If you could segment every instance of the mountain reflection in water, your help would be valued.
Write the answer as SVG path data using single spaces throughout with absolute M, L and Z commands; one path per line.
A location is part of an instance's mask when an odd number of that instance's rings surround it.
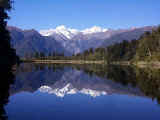
M 139 90 L 137 89 L 139 88 L 133 88 L 133 87 L 129 85 L 125 86 L 108 79 L 104 77 L 104 78 L 93 73 L 93 74 L 90 73 L 86 71 L 83 71 L 83 69 L 76 69 L 76 66 L 71 66 L 47 65 L 49 66 L 41 65 L 36 65 L 32 64 L 26 65 L 24 63 L 24 65 L 20 67 L 16 75 L 16 79 L 15 84 L 11 90 L 11 92 L 15 93 L 18 92 L 27 91 L 34 92 L 38 90 L 42 92 L 46 92 L 52 94 L 54 94 L 60 97 L 64 97 L 67 94 L 73 94 L 80 93 L 89 95 L 93 97 L 110 94 L 116 93 L 119 94 L 128 94 L 133 95 L 138 94 L 136 95 L 141 95 Z
M 2 119 L 15 120 L 67 120 L 100 120 L 98 119 L 105 120 L 107 119 L 112 120 L 143 120 L 160 120 L 160 108 L 158 104 L 160 101 L 160 70 L 156 69 L 142 68 L 138 68 L 115 66 L 93 65 L 78 65 L 36 64 L 26 64 L 21 64 L 17 71 L 13 74 L 10 72 L 1 72 L 5 77 L 6 83 L 1 84 L 0 112 L 0 116 Z M 14 74 L 15 76 L 14 85 L 11 85 L 11 80 L 13 84 Z
M 114 66 L 109 66 L 109 67 L 101 65 L 64 65 L 50 64 L 46 65 L 40 64 L 22 64 L 19 68 L 16 74 L 16 78 L 15 85 L 11 89 L 11 94 L 15 94 L 24 91 L 29 92 L 33 92 L 38 91 L 57 95 L 55 96 L 63 97 L 68 94 L 74 94 L 79 93 L 89 95 L 95 97 L 103 95 L 118 94 L 123 94 L 139 96 L 145 96 L 150 97 L 153 99 L 160 100 L 160 74 L 160 70 L 156 69 L 142 69 L 128 67 Z

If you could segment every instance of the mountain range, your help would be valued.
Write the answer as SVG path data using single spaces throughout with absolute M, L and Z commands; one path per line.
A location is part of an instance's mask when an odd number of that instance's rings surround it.
M 153 26 L 147 26 L 138 28 L 122 29 L 115 30 L 111 29 L 106 29 L 96 26 L 82 30 L 73 29 L 71 28 L 67 28 L 63 25 L 59 26 L 54 29 L 43 30 L 37 31 L 33 29 L 29 30 L 23 30 L 19 28 L 10 26 L 8 28 L 9 32 L 10 30 L 12 40 L 11 41 L 12 46 L 16 49 L 18 55 L 22 57 L 27 56 L 33 56 L 33 53 L 38 52 L 43 52 L 46 54 L 55 52 L 58 53 L 63 53 L 66 55 L 70 55 L 82 52 L 90 48 L 104 47 L 125 40 L 129 40 L 138 39 L 144 32 L 148 31 L 152 31 L 152 29 L 156 28 Z

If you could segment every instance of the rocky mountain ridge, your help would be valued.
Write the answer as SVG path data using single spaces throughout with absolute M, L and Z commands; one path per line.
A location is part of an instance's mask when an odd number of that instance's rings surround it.
M 23 57 L 24 56 L 33 56 L 33 53 L 38 52 L 43 52 L 46 54 L 55 52 L 58 53 L 63 53 L 66 55 L 70 55 L 82 52 L 90 48 L 104 47 L 125 40 L 129 40 L 138 39 L 144 32 L 148 31 L 152 31 L 153 28 L 154 30 L 154 26 L 148 26 L 139 28 L 125 29 L 114 30 L 101 28 L 96 26 L 89 29 L 87 29 L 80 31 L 76 29 L 67 28 L 64 26 L 60 26 L 55 29 L 45 30 L 39 32 L 33 29 L 29 30 L 24 30 L 14 27 L 8 27 L 9 30 L 11 34 L 11 38 L 12 38 L 11 42 L 14 48 L 16 48 L 17 52 L 18 55 Z

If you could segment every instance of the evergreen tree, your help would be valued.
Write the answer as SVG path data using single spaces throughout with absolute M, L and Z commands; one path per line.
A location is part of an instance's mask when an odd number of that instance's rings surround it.
M 43 59 L 45 58 L 45 54 L 42 52 L 40 52 L 40 58 Z
M 89 54 L 93 54 L 93 48 L 90 48 L 89 50 Z
M 56 56 L 56 52 L 53 52 L 52 55 L 54 58 Z
M 48 57 L 51 57 L 52 56 L 50 52 L 48 55 Z
M 16 55 L 16 54 L 15 50 L 11 47 L 10 42 L 10 38 L 11 40 L 9 32 L 7 29 L 7 19 L 9 19 L 9 17 L 7 13 L 7 11 L 11 10 L 11 5 L 12 1 L 10 0 L 0 0 L 0 64 L 5 65 L 10 65 L 8 66 L 15 64 L 18 58 Z
M 35 52 L 34 58 L 35 57 L 37 59 L 40 57 L 39 52 Z

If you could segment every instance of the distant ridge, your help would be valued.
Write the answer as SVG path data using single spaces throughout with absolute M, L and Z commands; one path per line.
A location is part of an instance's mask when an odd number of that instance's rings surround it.
M 153 31 L 151 30 L 155 28 L 155 26 L 148 26 L 137 28 L 134 27 L 130 29 L 120 29 L 118 30 L 106 29 L 96 26 L 84 30 L 80 30 L 68 28 L 67 29 L 64 25 L 60 26 L 55 29 L 43 30 L 39 32 L 33 29 L 29 30 L 23 30 L 19 28 L 11 26 L 8 27 L 8 29 L 11 33 L 12 40 L 11 42 L 13 46 L 17 50 L 17 54 L 23 57 L 27 54 L 30 56 L 37 51 L 38 52 L 43 52 L 46 54 L 55 52 L 59 53 L 63 53 L 66 55 L 70 55 L 75 54 L 81 52 L 90 48 L 96 48 L 102 46 L 104 47 L 125 40 L 129 40 L 138 39 L 144 32 L 149 31 Z

